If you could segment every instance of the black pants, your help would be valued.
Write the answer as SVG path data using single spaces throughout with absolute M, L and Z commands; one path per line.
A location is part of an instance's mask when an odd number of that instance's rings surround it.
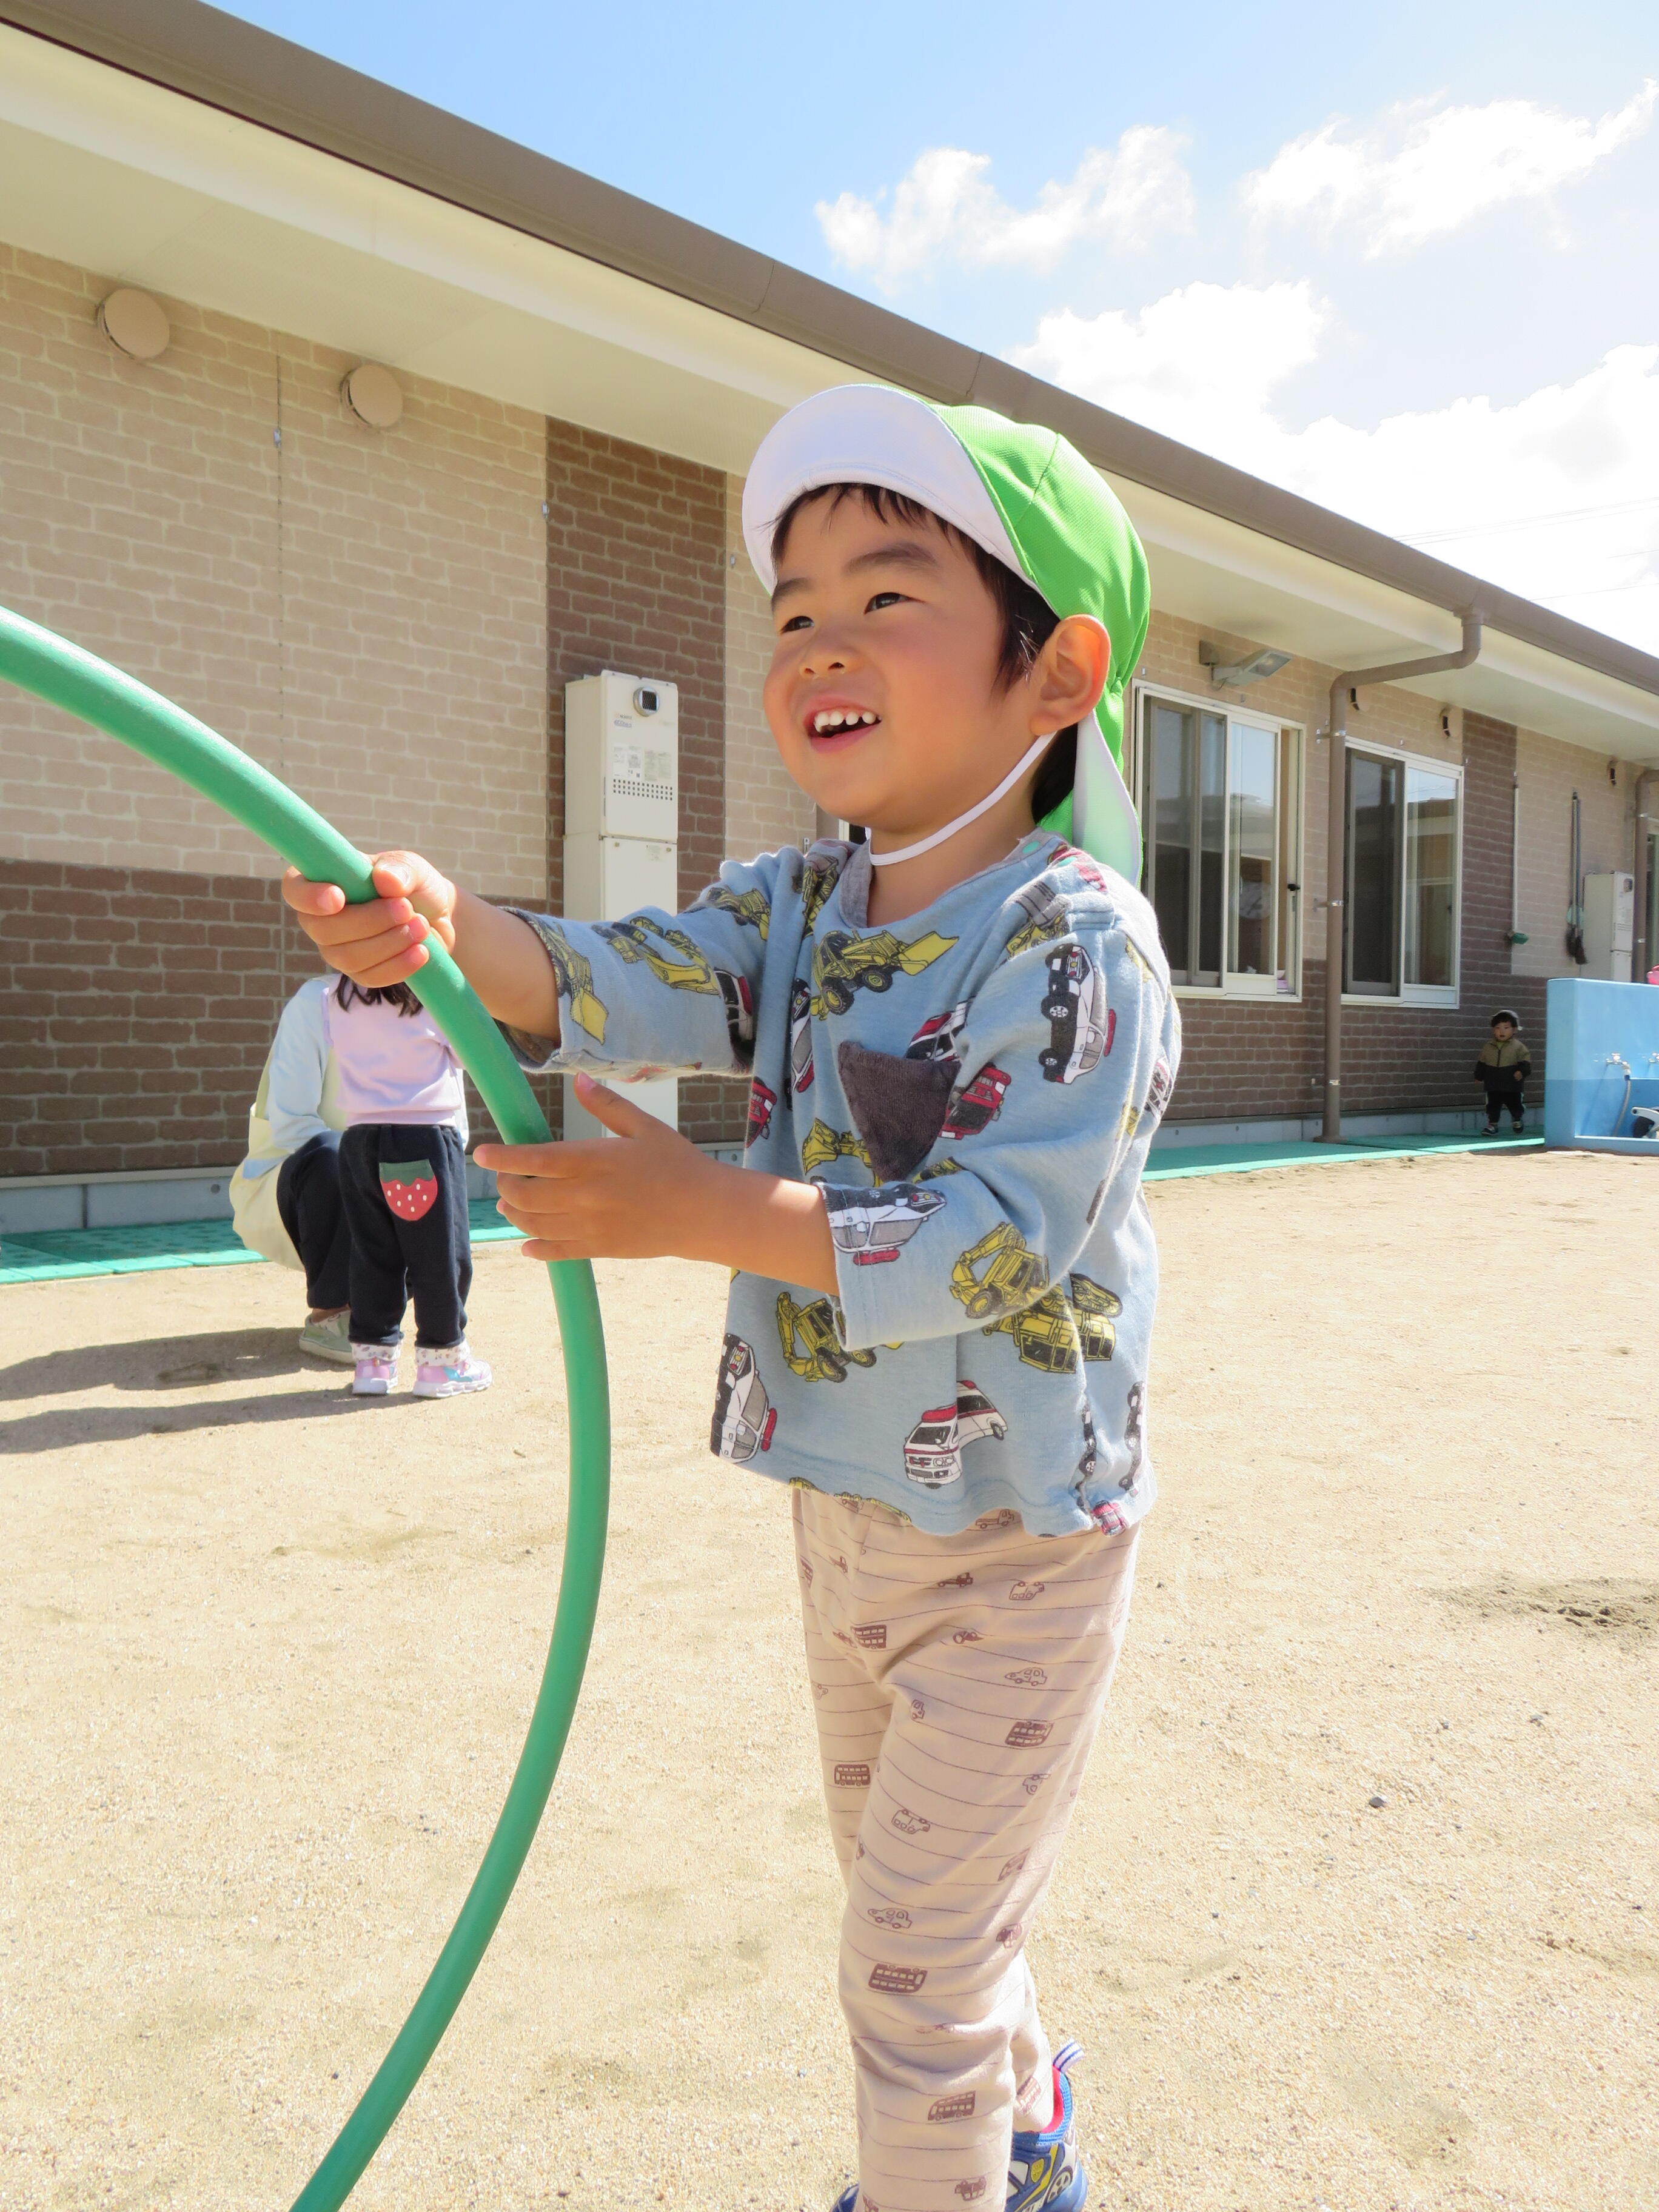
M 1522 1126 L 1524 1112 L 1524 1093 L 1522 1085 L 1513 1084 L 1501 1085 L 1487 1085 L 1486 1091 L 1487 1123 L 1495 1127 L 1502 1112 L 1507 1109 L 1515 1126 Z
M 348 1128 L 340 1143 L 341 1196 L 350 1233 L 350 1338 L 356 1343 L 394 1345 L 400 1341 L 406 1304 L 414 1301 L 418 1347 L 448 1348 L 464 1339 L 466 1324 L 465 1301 L 472 1274 L 464 1150 L 459 1134 L 448 1125 L 366 1124 Z
M 278 1171 L 276 1201 L 279 1216 L 306 1271 L 307 1297 L 313 1309 L 337 1310 L 349 1304 L 350 1237 L 341 1200 L 339 1158 L 333 1140 L 319 1135 L 283 1161 Z

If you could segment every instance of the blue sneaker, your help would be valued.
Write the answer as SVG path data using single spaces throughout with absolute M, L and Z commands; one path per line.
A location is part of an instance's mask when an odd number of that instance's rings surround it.
M 1081 2045 L 1068 2039 L 1054 2056 L 1054 2077 L 1058 2110 L 1053 2126 L 1042 2132 L 1016 2130 L 1012 2136 L 1006 2212 L 1084 2212 L 1088 2195 L 1088 2175 L 1077 2150 L 1073 2094 L 1067 2076 L 1071 2067 L 1081 2055 Z
M 1054 2126 L 1043 2132 L 1015 2131 L 1012 2139 L 1005 2212 L 1084 2212 L 1088 2195 L 1088 2177 L 1076 2148 L 1074 2102 L 1068 2076 L 1069 2069 L 1083 2053 L 1080 2044 L 1069 2039 L 1054 2057 L 1054 2077 L 1059 2111 Z M 836 2200 L 831 2212 L 856 2212 L 859 2191 L 856 2183 L 848 2185 Z

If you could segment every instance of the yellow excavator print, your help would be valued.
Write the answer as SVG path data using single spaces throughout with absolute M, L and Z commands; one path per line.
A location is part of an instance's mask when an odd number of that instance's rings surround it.
M 867 1169 L 870 1165 L 867 1148 L 863 1139 L 852 1131 L 836 1131 L 821 1119 L 814 1120 L 802 1144 L 800 1154 L 803 1172 L 810 1176 L 816 1170 L 844 1158 L 857 1160 Z
M 866 1350 L 848 1351 L 836 1335 L 830 1299 L 823 1297 L 802 1305 L 783 1291 L 777 1300 L 777 1322 L 783 1357 L 793 1372 L 805 1380 L 843 1382 L 852 1364 L 868 1369 L 875 1364 L 875 1352 Z
M 951 1270 L 951 1291 L 963 1303 L 969 1318 L 980 1322 L 1031 1300 L 1046 1287 L 1049 1279 L 1047 1260 L 1027 1247 L 1013 1224 L 1003 1220 L 956 1259 Z
M 739 923 L 755 928 L 763 942 L 769 938 L 771 906 L 765 892 L 758 888 L 742 892 L 734 891 L 718 883 L 707 889 L 695 902 L 700 908 L 714 908 L 732 914 Z
M 576 951 L 558 930 L 545 927 L 538 932 L 555 971 L 561 994 L 569 998 L 572 1019 L 599 1042 L 605 1039 L 608 1010 L 593 991 L 592 968 L 586 957 Z
M 1029 919 L 1015 929 L 1005 945 L 1005 958 L 1012 958 L 1039 945 L 1066 936 L 1070 927 L 1066 907 L 1057 893 L 1039 880 L 1015 894 L 1013 902 L 1024 909 Z
M 816 944 L 813 959 L 813 979 L 817 988 L 811 1009 L 814 1018 L 848 1012 L 860 989 L 885 992 L 897 973 L 913 976 L 921 973 L 957 941 L 931 932 L 908 943 L 887 930 L 860 938 L 834 930 Z
M 1047 1373 L 1073 1373 L 1081 1360 L 1096 1362 L 1111 1359 L 1116 1341 L 1113 1319 L 1121 1312 L 1121 1302 L 1113 1292 L 1074 1273 L 1069 1277 L 1070 1297 L 1058 1285 L 1022 1311 L 1006 1314 L 984 1329 L 984 1334 L 1006 1333 L 1012 1336 L 1021 1361 Z
M 615 923 L 596 925 L 597 930 L 623 959 L 635 963 L 643 962 L 661 981 L 673 988 L 714 995 L 720 992 L 715 969 L 692 939 L 685 933 L 640 915 Z M 652 939 L 659 939 L 680 958 L 674 960 Z

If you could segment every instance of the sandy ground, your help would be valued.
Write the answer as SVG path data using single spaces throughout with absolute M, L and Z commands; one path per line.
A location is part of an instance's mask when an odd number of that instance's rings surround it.
M 1033 1954 L 1052 2028 L 1085 2040 L 1080 2105 L 1101 2205 L 1163 2212 L 1474 2206 L 1631 2208 L 1659 2203 L 1659 1367 L 1650 1266 L 1659 1243 L 1659 1173 L 1629 1160 L 1504 1153 L 1166 1183 L 1153 1193 L 1167 1279 L 1155 1432 L 1162 1484 L 1114 1702 Z M 293 1281 L 264 1267 L 0 1291 L 0 2204 L 10 2208 L 286 2206 L 374 2068 L 435 1954 L 497 1810 L 539 1672 L 561 1551 L 563 1429 L 549 1299 L 541 1273 L 499 1246 L 481 1252 L 473 1333 L 502 1380 L 481 1400 L 356 1405 L 292 1352 Z M 823 2208 L 848 2168 L 850 2078 L 832 1988 L 838 1886 L 819 1811 L 781 1491 L 705 1455 L 722 1281 L 678 1264 L 602 1267 L 621 1441 L 610 1578 L 586 1698 L 547 1821 L 495 1945 L 440 2055 L 356 2197 L 364 2208 Z

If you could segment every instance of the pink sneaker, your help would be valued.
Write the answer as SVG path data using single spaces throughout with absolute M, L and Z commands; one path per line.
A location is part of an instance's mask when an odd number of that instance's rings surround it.
M 355 1344 L 350 1347 L 356 1359 L 352 1394 L 362 1395 L 383 1395 L 395 1391 L 398 1386 L 398 1358 L 396 1346 Z
M 459 1345 L 446 1349 L 421 1348 L 418 1352 L 414 1395 L 434 1399 L 479 1391 L 490 1388 L 493 1374 L 489 1364 L 473 1357 L 465 1340 Z

